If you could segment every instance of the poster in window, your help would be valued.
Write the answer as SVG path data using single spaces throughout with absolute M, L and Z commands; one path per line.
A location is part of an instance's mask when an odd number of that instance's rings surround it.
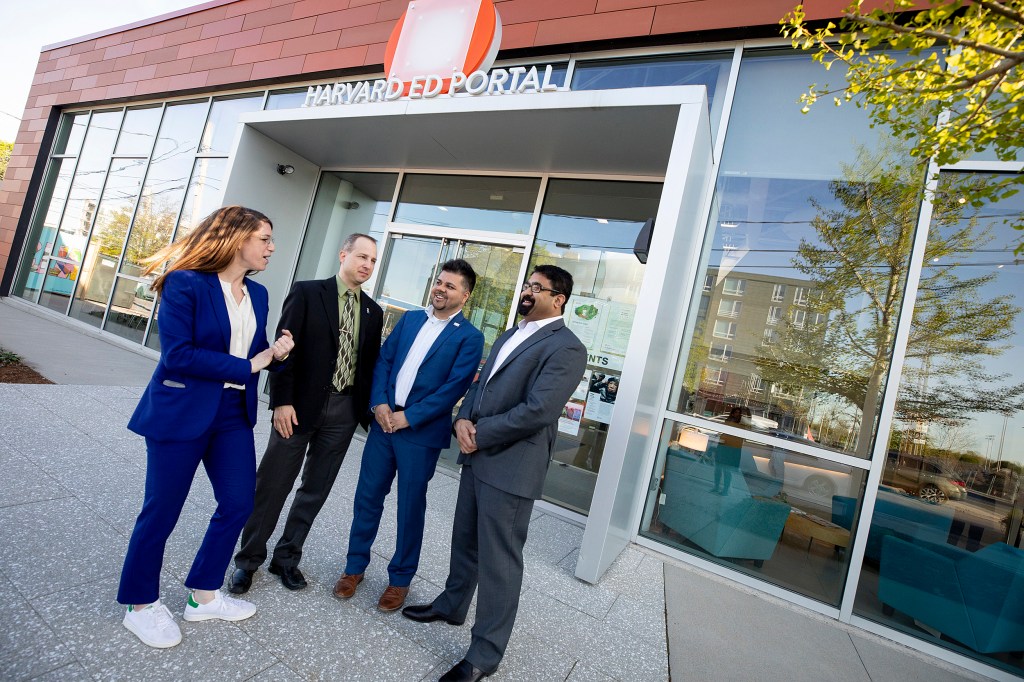
M 620 375 L 613 375 L 600 372 L 593 372 L 590 380 L 585 412 L 585 418 L 606 424 L 610 423 L 620 381 Z

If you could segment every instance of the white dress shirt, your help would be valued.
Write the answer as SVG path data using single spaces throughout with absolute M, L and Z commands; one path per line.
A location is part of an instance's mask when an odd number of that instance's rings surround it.
M 535 333 L 544 327 L 562 318 L 559 316 L 555 316 L 538 321 L 520 321 L 517 326 L 518 328 L 499 350 L 494 360 L 494 366 L 487 374 L 487 381 L 499 369 L 513 351 Z
M 256 320 L 250 297 L 246 288 L 243 283 L 242 289 L 243 295 L 240 303 L 236 301 L 232 291 L 231 283 L 219 280 L 225 299 L 231 330 L 229 350 L 230 355 L 248 360 L 248 352 L 255 334 Z M 244 385 L 225 383 L 223 387 L 244 390 Z
M 405 406 L 421 365 L 427 353 L 454 315 L 446 319 L 440 319 L 435 316 L 433 307 L 428 306 L 425 311 L 427 315 L 427 319 L 420 329 L 402 365 L 396 378 L 396 405 Z

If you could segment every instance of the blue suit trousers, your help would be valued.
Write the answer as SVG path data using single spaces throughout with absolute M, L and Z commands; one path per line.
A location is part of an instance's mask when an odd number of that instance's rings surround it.
M 378 532 L 385 499 L 390 492 L 397 472 L 398 481 L 396 550 L 388 567 L 390 585 L 408 587 L 416 572 L 422 546 L 426 508 L 426 495 L 428 484 L 434 473 L 440 454 L 440 448 L 427 447 L 410 442 L 400 431 L 387 435 L 374 420 L 364 448 L 354 502 L 354 509 L 345 572 L 351 575 L 364 573 L 370 561 L 372 545 Z
M 147 466 L 144 503 L 131 537 L 124 562 L 117 599 L 121 604 L 147 604 L 158 600 L 160 575 L 166 542 L 178 520 L 200 462 L 202 462 L 212 485 L 217 505 L 185 583 L 191 589 L 214 590 L 220 588 L 237 539 L 253 508 L 255 485 L 255 451 L 253 430 L 248 420 L 244 392 L 233 389 L 224 389 L 216 417 L 209 428 L 198 438 L 185 441 L 164 441 L 147 437 Z

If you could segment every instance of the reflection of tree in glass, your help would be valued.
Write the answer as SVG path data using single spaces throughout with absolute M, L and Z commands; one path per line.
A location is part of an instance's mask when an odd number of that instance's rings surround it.
M 858 409 L 862 416 L 855 444 L 858 455 L 867 456 L 891 359 L 921 199 L 924 174 L 922 166 L 914 164 L 896 147 L 872 154 L 862 150 L 855 165 L 844 167 L 844 177 L 829 184 L 838 207 L 827 207 L 813 197 L 808 201 L 817 212 L 812 222 L 818 241 L 802 240 L 792 265 L 810 280 L 815 293 L 808 303 L 808 323 L 813 313 L 823 313 L 818 324 L 783 323 L 779 340 L 756 362 L 765 380 L 796 384 Z M 1001 353 L 997 343 L 1005 338 L 1019 309 L 1003 296 L 983 301 L 979 290 L 991 277 L 963 277 L 952 267 L 930 269 L 923 273 L 907 358 L 931 369 L 932 377 L 972 376 L 955 394 L 933 384 L 924 400 L 904 400 L 896 407 L 900 419 L 963 419 L 963 411 L 993 398 L 983 385 L 994 378 L 983 375 L 977 357 Z M 966 206 L 947 193 L 936 196 L 931 223 L 937 228 L 927 247 L 927 260 L 975 250 L 992 239 L 987 233 L 975 234 Z M 1019 400 L 1020 391 L 1005 395 L 1006 400 Z
M 131 238 L 128 243 L 125 255 L 125 263 L 138 264 L 167 244 L 170 240 L 174 225 L 175 212 L 155 205 L 151 200 L 143 199 L 139 206 L 132 228 Z M 106 229 L 100 237 L 101 253 L 117 258 L 120 253 L 131 219 L 131 206 L 121 208 L 111 213 Z M 138 274 L 133 271 L 127 274 Z

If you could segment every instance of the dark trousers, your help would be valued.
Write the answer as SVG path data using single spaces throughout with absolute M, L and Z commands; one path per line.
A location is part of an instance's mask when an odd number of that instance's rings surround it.
M 475 588 L 479 585 L 475 622 L 472 628 L 472 641 L 465 657 L 472 665 L 488 673 L 493 672 L 500 662 L 508 643 L 517 613 L 523 576 L 523 549 L 534 504 L 534 500 L 507 493 L 476 479 L 470 465 L 463 465 L 453 525 L 450 570 L 444 590 L 433 602 L 434 609 L 456 620 L 465 620 Z
M 396 474 L 398 479 L 397 505 L 398 509 L 396 549 L 388 568 L 390 585 L 408 587 L 416 572 L 421 551 L 424 530 L 428 484 L 434 473 L 441 449 L 426 447 L 410 442 L 399 431 L 388 435 L 373 421 L 364 450 L 354 500 L 354 506 L 345 573 L 352 575 L 363 573 L 369 564 L 372 546 L 378 531 L 386 496 L 390 493 Z
M 235 566 L 247 570 L 255 570 L 266 561 L 268 542 L 275 529 L 285 501 L 300 471 L 302 472 L 300 487 L 295 494 L 283 533 L 274 550 L 271 564 L 283 567 L 297 566 L 301 558 L 303 545 L 313 522 L 329 495 L 357 425 L 353 415 L 350 397 L 331 393 L 314 427 L 285 439 L 272 429 L 266 450 L 256 474 L 255 509 L 242 531 L 241 546 L 235 557 Z
M 147 468 L 143 508 L 138 517 L 126 553 L 117 599 L 121 604 L 149 604 L 159 599 L 159 581 L 166 541 L 175 527 L 200 462 L 202 462 L 212 485 L 217 505 L 185 583 L 190 589 L 219 590 L 241 528 L 252 511 L 255 482 L 255 453 L 253 431 L 247 417 L 244 391 L 224 389 L 217 416 L 206 433 L 196 439 L 185 441 L 164 441 L 147 438 Z

